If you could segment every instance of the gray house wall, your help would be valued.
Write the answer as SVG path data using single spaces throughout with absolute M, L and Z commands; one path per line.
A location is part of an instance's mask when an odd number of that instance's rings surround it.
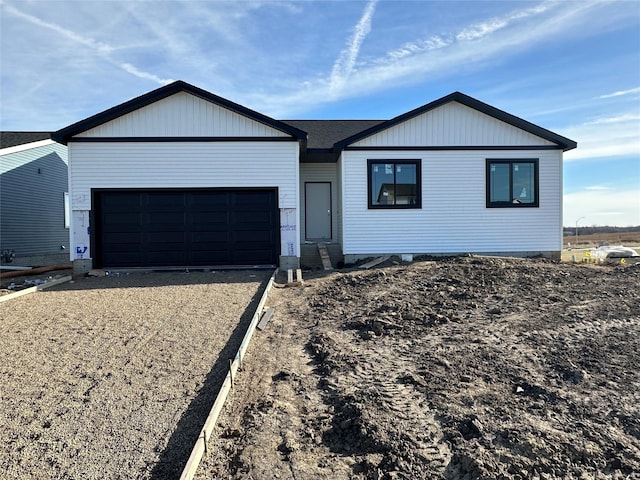
M 56 143 L 17 151 L 10 149 L 0 150 L 7 153 L 0 155 L 0 254 L 7 249 L 16 253 L 12 265 L 31 266 L 65 263 L 69 261 L 69 229 L 65 228 L 64 207 L 64 195 L 68 188 L 67 147 Z M 0 259 L 0 263 L 6 263 Z

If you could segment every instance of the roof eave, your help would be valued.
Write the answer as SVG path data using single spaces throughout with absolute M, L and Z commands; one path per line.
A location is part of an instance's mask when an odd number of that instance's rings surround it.
M 565 151 L 578 147 L 576 142 L 499 109 L 460 92 L 453 92 L 453 93 L 422 106 L 398 116 L 392 119 L 340 141 L 334 144 L 334 151 L 338 152 L 343 150 L 351 144 L 394 126 L 429 111 L 451 102 L 457 102 L 525 131 L 556 144 Z
M 307 133 L 303 131 L 267 116 L 230 101 L 183 81 L 179 80 L 147 93 L 85 119 L 52 133 L 50 138 L 67 146 L 70 139 L 74 136 L 120 117 L 177 93 L 186 92 L 246 117 L 288 134 L 300 141 L 306 141 Z

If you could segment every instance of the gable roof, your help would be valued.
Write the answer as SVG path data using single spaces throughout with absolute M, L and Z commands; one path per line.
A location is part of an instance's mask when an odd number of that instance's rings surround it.
M 50 134 L 53 140 L 66 145 L 72 137 L 86 131 L 108 122 L 158 101 L 181 92 L 185 92 L 215 104 L 221 107 L 288 134 L 301 141 L 305 141 L 307 136 L 306 132 L 230 101 L 180 80 L 147 93 L 97 114 Z
M 577 148 L 577 143 L 574 141 L 543 128 L 471 97 L 460 92 L 455 92 L 382 123 L 373 126 L 365 130 L 339 141 L 334 144 L 334 151 L 339 152 L 356 142 L 444 105 L 451 102 L 457 102 L 468 107 L 544 139 L 556 144 L 565 151 Z
M 0 133 L 0 148 L 7 148 L 30 143 L 50 139 L 50 132 L 38 132 L 16 131 L 4 131 Z

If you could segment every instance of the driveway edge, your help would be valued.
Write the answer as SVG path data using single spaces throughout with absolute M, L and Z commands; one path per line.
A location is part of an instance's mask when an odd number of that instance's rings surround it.
M 28 294 L 37 292 L 38 291 L 72 280 L 72 276 L 66 276 L 59 279 L 53 280 L 44 284 L 39 285 L 27 288 L 10 294 L 4 295 L 0 297 L 0 303 L 6 301 Z
M 180 480 L 192 480 L 203 457 L 207 450 L 207 445 L 232 386 L 238 370 L 240 367 L 251 339 L 258 323 L 269 293 L 273 286 L 278 269 L 276 269 L 271 276 L 246 332 L 242 342 L 234 358 L 230 363 L 229 371 L 219 392 L 195 444 L 193 448 L 190 456 L 180 477 Z

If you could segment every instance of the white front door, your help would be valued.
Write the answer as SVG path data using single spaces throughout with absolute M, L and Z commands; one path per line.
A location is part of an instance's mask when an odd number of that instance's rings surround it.
M 307 240 L 331 240 L 332 236 L 332 216 L 331 193 L 331 182 L 305 182 L 305 236 Z

